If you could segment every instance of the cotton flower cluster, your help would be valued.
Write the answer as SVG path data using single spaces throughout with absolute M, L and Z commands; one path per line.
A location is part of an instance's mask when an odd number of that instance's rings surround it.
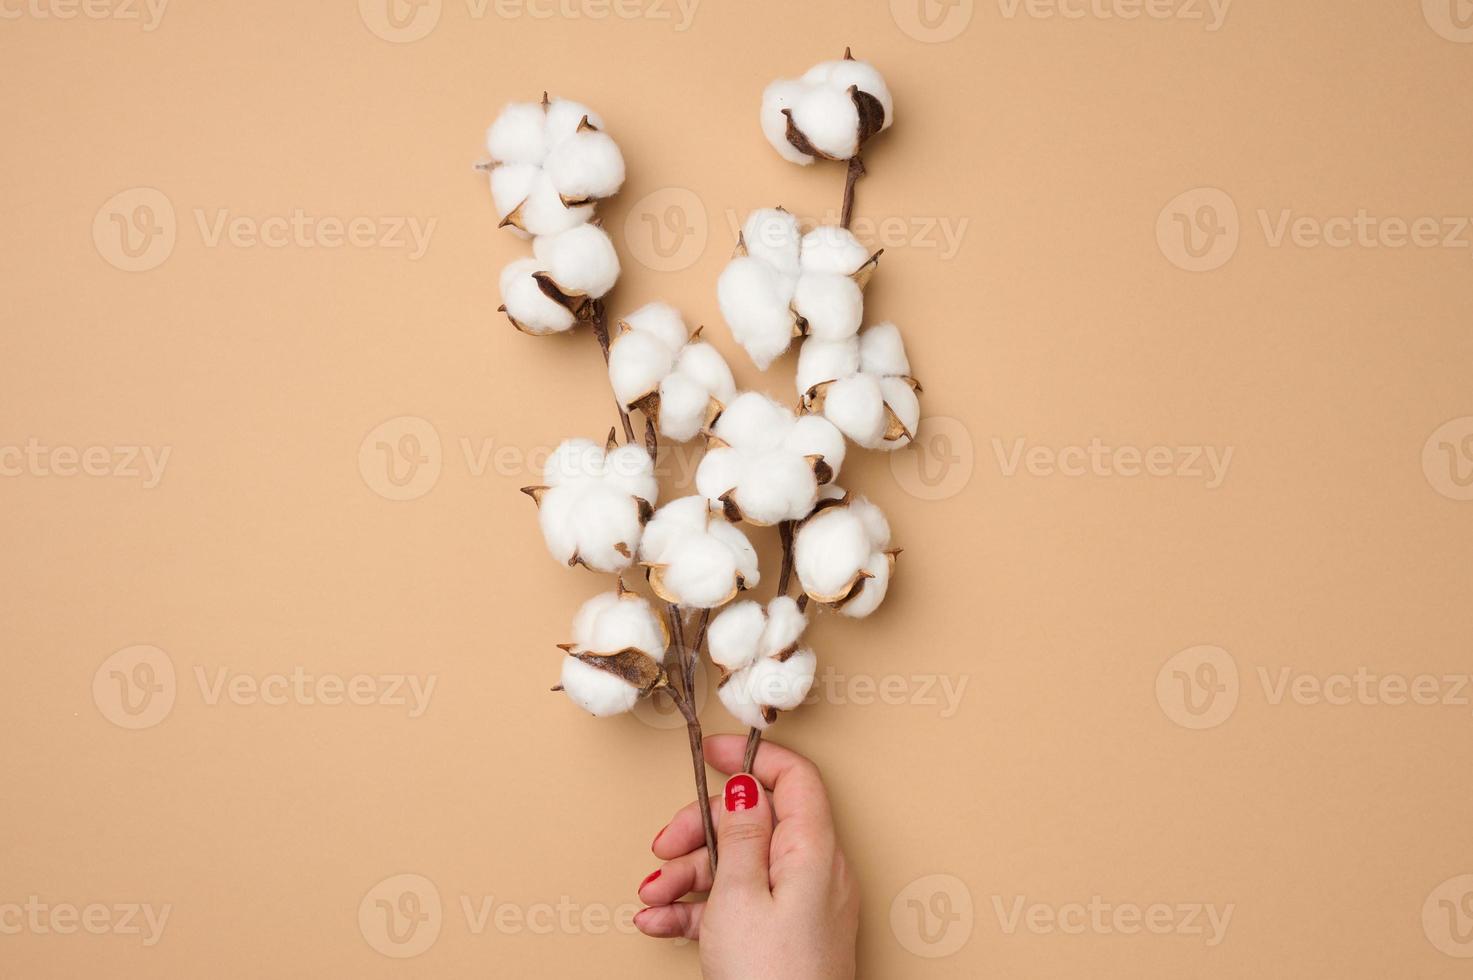
M 643 529 L 659 496 L 651 458 L 643 448 L 633 445 L 601 447 L 587 439 L 569 439 L 560 444 L 544 466 L 544 485 L 522 488 L 537 501 L 540 524 L 548 549 L 555 559 L 601 572 L 617 572 L 631 566 L 640 547 Z
M 809 517 L 798 526 L 794 542 L 794 569 L 805 592 L 817 602 L 829 605 L 848 617 L 865 618 L 878 607 L 886 595 L 898 550 L 889 550 L 890 530 L 887 520 L 879 508 L 865 498 L 853 496 L 835 488 L 826 488 L 826 497 Z
M 542 104 L 514 103 L 504 108 L 487 133 L 493 201 L 503 224 L 522 236 L 533 236 L 533 257 L 514 260 L 500 274 L 501 310 L 523 332 L 540 335 L 566 331 L 588 313 L 588 303 L 605 295 L 617 281 L 620 269 L 614 245 L 603 228 L 591 222 L 596 201 L 614 195 L 624 180 L 624 163 L 616 144 L 602 129 L 602 121 L 588 107 L 567 99 L 544 100 Z
M 732 374 L 722 355 L 713 346 L 690 335 L 681 315 L 667 304 L 655 302 L 641 308 L 620 321 L 621 332 L 612 345 L 608 367 L 611 384 L 618 402 L 628 409 L 639 408 L 656 421 L 659 434 L 681 443 L 692 438 L 735 397 L 736 389 Z
M 621 588 L 618 592 L 599 594 L 582 605 L 572 624 L 573 642 L 559 645 L 567 654 L 563 661 L 560 686 L 576 704 L 599 717 L 630 711 L 641 696 L 646 695 L 663 681 L 662 665 L 668 648 L 668 636 L 665 626 L 646 600 Z
M 771 83 L 763 93 L 760 115 L 762 131 L 777 152 L 788 160 L 805 166 L 817 159 L 847 160 L 856 156 L 870 137 L 893 124 L 893 101 L 885 81 L 871 64 L 853 59 L 846 50 L 845 60 L 821 62 L 796 80 L 781 80 Z
M 735 337 L 762 371 L 786 350 L 795 336 L 810 336 L 835 340 L 853 336 L 859 329 L 863 313 L 863 289 L 873 271 L 878 255 L 871 256 L 850 231 L 834 226 L 822 226 L 802 235 L 796 217 L 781 208 L 756 210 L 746 220 L 735 255 L 718 279 L 718 299 L 723 316 Z
M 755 550 L 743 534 L 720 513 L 713 513 L 707 500 L 698 494 L 674 500 L 658 510 L 645 528 L 640 549 L 641 562 L 648 567 L 651 588 L 661 599 L 686 607 L 707 609 L 725 605 L 740 591 L 758 584 L 759 572 Z
M 805 518 L 817 504 L 820 486 L 838 476 L 845 457 L 844 436 L 832 423 L 817 414 L 795 418 L 792 412 L 761 393 L 747 392 L 739 395 L 713 423 L 707 451 L 696 472 L 696 490 L 714 505 L 720 505 L 729 519 L 761 526 Z
M 797 387 L 805 412 L 820 413 L 856 444 L 866 448 L 893 450 L 912 442 L 920 418 L 919 385 L 912 376 L 899 329 L 889 322 L 873 325 L 854 337 L 837 340 L 809 338 L 801 349 L 796 375 Z
M 613 196 L 623 183 L 626 168 L 618 147 L 603 130 L 603 122 L 590 108 L 569 99 L 544 100 L 543 104 L 510 103 L 488 129 L 486 144 L 492 160 L 490 179 L 493 201 L 502 224 L 529 236 L 551 235 L 585 223 L 594 215 L 593 201 Z
M 813 683 L 817 660 L 812 650 L 799 647 L 798 642 L 807 622 L 794 599 L 782 595 L 771 601 L 765 611 L 757 602 L 744 601 L 733 604 L 714 619 L 708 632 L 710 658 L 723 671 L 718 693 L 724 705 L 740 722 L 762 730 L 775 721 L 779 710 L 792 710 L 802 703 Z

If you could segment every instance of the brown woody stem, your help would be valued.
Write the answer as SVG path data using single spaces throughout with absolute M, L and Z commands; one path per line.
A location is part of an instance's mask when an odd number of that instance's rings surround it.
M 707 844 L 710 865 L 714 875 L 717 864 L 717 845 L 714 826 L 710 810 L 708 785 L 703 749 L 703 735 L 696 708 L 694 675 L 696 663 L 695 651 L 686 649 L 684 642 L 684 626 L 679 609 L 674 603 L 668 603 L 667 612 L 675 647 L 675 661 L 680 667 L 681 683 L 672 686 L 677 706 L 685 718 L 690 747 L 698 806 L 702 816 L 703 829 Z M 699 642 L 704 640 L 705 628 L 710 615 L 708 610 L 703 614 Z
M 858 179 L 866 173 L 861 157 L 857 154 L 848 161 L 841 217 L 841 227 L 846 229 L 850 227 L 854 205 L 855 189 Z
M 762 731 L 754 727 L 749 730 L 745 751 L 742 772 L 752 774 L 756 755 L 762 739 Z
M 591 302 L 591 321 L 595 335 L 599 343 L 606 365 L 609 361 L 611 345 L 608 324 L 606 306 L 602 298 Z M 633 443 L 635 439 L 633 427 L 627 411 L 622 405 L 617 405 L 627 443 Z
M 789 591 L 790 581 L 793 569 L 793 552 L 795 525 L 794 521 L 782 521 L 779 525 L 779 531 L 782 548 L 782 561 L 779 579 L 777 588 L 779 596 L 786 596 Z

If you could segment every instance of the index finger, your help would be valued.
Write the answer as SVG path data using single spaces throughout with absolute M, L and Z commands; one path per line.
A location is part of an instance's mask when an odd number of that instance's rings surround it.
M 769 791 L 775 817 L 780 821 L 798 817 L 810 817 L 826 824 L 831 822 L 827 793 L 817 766 L 805 757 L 783 746 L 763 740 L 754 759 L 753 774 Z M 713 768 L 728 775 L 742 771 L 747 737 L 739 735 L 712 735 L 704 740 L 704 756 Z

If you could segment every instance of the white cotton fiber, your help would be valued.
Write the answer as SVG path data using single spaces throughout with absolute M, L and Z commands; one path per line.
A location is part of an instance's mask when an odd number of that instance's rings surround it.
M 504 219 L 526 200 L 532 190 L 534 184 L 542 174 L 540 170 L 535 164 L 504 164 L 491 169 L 490 184 L 492 196 L 498 219 Z
M 505 313 L 519 328 L 531 334 L 543 335 L 569 330 L 576 322 L 574 315 L 564 307 L 546 296 L 532 275 L 539 270 L 538 260 L 529 258 L 514 261 L 505 266 L 500 276 L 500 290 Z
M 559 233 L 534 239 L 534 253 L 538 262 L 565 294 L 601 298 L 617 281 L 620 269 L 616 251 L 606 232 L 596 225 L 584 224 Z
M 848 159 L 858 152 L 859 116 L 850 94 L 841 89 L 820 87 L 811 88 L 798 99 L 792 111 L 791 117 L 795 125 L 813 147 L 821 153 L 833 159 Z
M 744 521 L 763 526 L 806 517 L 817 501 L 818 485 L 812 456 L 820 456 L 835 474 L 843 462 L 843 436 L 823 418 L 807 416 L 795 419 L 792 412 L 759 392 L 741 393 L 723 412 L 713 428 L 714 435 L 728 445 L 710 448 L 696 471 L 696 490 L 718 507 L 729 493 Z
M 912 387 L 907 382 L 895 377 L 882 377 L 879 382 L 885 403 L 899 420 L 908 434 L 894 439 L 887 439 L 881 448 L 892 449 L 898 448 L 909 443 L 914 437 L 920 421 L 920 406 L 918 397 Z
M 592 440 L 581 438 L 571 438 L 560 443 L 547 458 L 543 471 L 543 483 L 550 487 L 564 486 L 586 481 L 597 481 L 602 478 L 606 456 L 604 448 Z
M 759 703 L 783 710 L 791 710 L 801 705 L 811 687 L 816 667 L 816 659 L 811 651 L 798 651 L 783 662 L 774 658 L 760 658 L 748 670 L 747 689 L 751 697 Z
M 859 369 L 867 373 L 882 376 L 906 376 L 910 374 L 910 367 L 899 328 L 890 321 L 869 326 L 859 336 Z
M 605 456 L 599 478 L 604 485 L 614 487 L 625 493 L 643 499 L 652 505 L 658 502 L 659 487 L 654 471 L 654 463 L 645 449 L 638 444 L 627 444 L 616 447 Z
M 843 59 L 821 63 L 802 76 L 802 81 L 811 84 L 823 84 L 829 87 L 848 91 L 851 86 L 857 86 L 859 90 L 875 97 L 884 111 L 883 130 L 892 124 L 894 115 L 893 98 L 883 78 L 874 66 L 866 62 L 850 59 Z
M 679 311 L 669 304 L 657 301 L 646 304 L 622 319 L 623 324 L 631 330 L 645 333 L 657 339 L 674 354 L 686 344 L 689 338 L 689 331 Z
M 870 375 L 860 373 L 834 382 L 825 393 L 823 415 L 856 444 L 866 448 L 876 448 L 882 440 L 885 429 L 884 401 L 877 379 Z
M 863 296 L 859 285 L 852 277 L 835 273 L 806 271 L 798 278 L 792 303 L 793 310 L 806 321 L 809 336 L 821 339 L 836 340 L 852 337 L 859 329 L 863 312 Z
M 891 530 L 887 519 L 879 507 L 864 497 L 858 496 L 851 498 L 849 510 L 858 517 L 864 528 L 871 550 L 878 551 L 885 549 L 890 543 Z
M 607 717 L 632 710 L 639 698 L 639 692 L 635 687 L 616 675 L 586 663 L 570 655 L 564 657 L 560 681 L 563 690 L 575 704 L 597 717 Z
M 805 591 L 818 601 L 831 602 L 842 598 L 872 552 L 863 523 L 846 506 L 834 506 L 819 512 L 801 526 L 795 536 L 794 551 L 794 569 Z
M 745 666 L 757 656 L 759 642 L 764 632 L 765 620 L 762 608 L 759 603 L 749 600 L 732 603 L 711 621 L 708 633 L 709 652 L 712 661 L 720 666 L 733 671 Z
M 807 622 L 804 612 L 800 610 L 795 600 L 788 596 L 777 596 L 767 606 L 767 621 L 759 642 L 759 651 L 762 656 L 776 656 L 797 642 L 806 628 Z
M 593 130 L 586 130 L 577 133 L 560 143 L 546 161 L 546 172 L 561 198 L 568 201 L 578 201 L 611 197 L 619 190 L 625 178 L 625 164 L 617 145 L 607 134 Z
M 513 103 L 506 106 L 488 130 L 486 143 L 488 152 L 494 160 L 510 164 L 526 164 L 539 165 L 546 153 L 545 120 L 543 107 L 532 103 Z
M 627 407 L 657 389 L 675 365 L 675 352 L 654 334 L 636 330 L 631 330 L 615 339 L 610 352 L 608 371 L 616 399 Z
M 857 272 L 869 259 L 869 253 L 852 232 L 839 226 L 827 225 L 817 227 L 804 235 L 801 241 L 800 261 L 803 271 L 821 272 L 850 276 Z
M 593 620 L 586 650 L 593 653 L 614 654 L 627 649 L 636 649 L 659 663 L 663 663 L 667 646 L 666 631 L 647 600 L 632 593 L 625 593 L 611 606 L 602 606 Z
M 830 471 L 831 478 L 837 478 L 841 471 L 846 455 L 846 447 L 843 435 L 831 422 L 821 416 L 807 415 L 798 418 L 793 427 L 785 436 L 783 444 L 785 448 L 805 457 L 819 454 Z
M 712 400 L 721 403 L 734 397 L 735 383 L 728 366 L 715 348 L 703 342 L 689 340 L 689 331 L 677 310 L 667 304 L 656 302 L 643 307 L 621 321 L 624 331 L 614 342 L 609 359 L 609 377 L 617 399 L 628 408 L 651 393 L 658 393 L 659 403 L 655 411 L 659 434 L 681 443 L 698 435 L 709 416 Z
M 642 560 L 651 566 L 651 584 L 662 597 L 686 607 L 713 608 L 727 602 L 740 587 L 754 585 L 758 582 L 755 552 L 744 536 L 719 515 L 711 513 L 704 497 L 692 496 L 674 501 L 657 511 L 644 534 L 640 552 Z
M 698 435 L 706 420 L 712 397 L 706 389 L 687 376 L 679 373 L 671 373 L 661 381 L 658 390 L 659 395 L 658 426 L 660 434 L 677 442 L 685 442 Z
M 676 371 L 702 387 L 724 407 L 736 397 L 736 386 L 732 372 L 719 351 L 709 343 L 698 341 L 687 344 L 681 352 L 676 365 Z
M 799 271 L 799 264 L 801 236 L 799 225 L 795 216 L 783 209 L 757 209 L 750 214 L 743 228 L 742 237 L 748 254 L 786 276 L 796 276 Z
M 892 570 L 893 561 L 889 556 L 880 552 L 876 552 L 871 555 L 864 568 L 872 577 L 865 580 L 863 586 L 857 595 L 839 607 L 839 613 L 854 618 L 864 618 L 871 614 L 882 602 L 887 594 Z
M 817 486 L 812 465 L 797 453 L 779 449 L 756 452 L 744 459 L 744 470 L 733 496 L 744 520 L 757 526 L 768 526 L 809 513 L 817 499 Z
M 696 479 L 697 492 L 709 501 L 718 501 L 723 495 L 737 486 L 745 470 L 743 453 L 736 449 L 723 447 L 712 447 L 707 450 L 697 468 Z
M 582 120 L 586 117 L 591 125 L 597 129 L 602 130 L 606 128 L 601 117 L 587 106 L 574 100 L 554 98 L 548 108 L 546 126 L 549 153 L 563 142 L 575 135 Z
M 779 154 L 789 161 L 801 165 L 810 165 L 816 158 L 798 150 L 787 138 L 788 119 L 783 110 L 791 110 L 800 96 L 807 90 L 801 82 L 789 80 L 780 80 L 769 84 L 763 93 L 760 111 L 760 123 L 764 135 Z
M 544 469 L 544 487 L 538 496 L 539 521 L 549 553 L 563 564 L 579 561 L 594 571 L 618 572 L 632 564 L 642 536 L 640 499 L 652 505 L 657 502 L 658 486 L 648 454 L 638 446 L 621 446 L 608 453 L 588 439 L 566 439 L 550 454 Z
M 761 708 L 757 703 L 746 682 L 748 675 L 746 671 L 741 671 L 729 678 L 718 690 L 718 695 L 724 706 L 738 722 L 747 727 L 765 730 L 768 725 Z
M 814 386 L 826 381 L 834 381 L 858 372 L 860 364 L 860 350 L 858 341 L 853 337 L 836 340 L 826 340 L 811 336 L 801 346 L 795 377 L 796 387 L 800 396 L 806 395 Z
M 715 425 L 715 433 L 730 445 L 750 452 L 779 446 L 793 422 L 793 413 L 761 392 L 743 392 L 728 405 Z
M 593 215 L 592 205 L 569 207 L 564 204 L 550 178 L 545 172 L 541 172 L 533 179 L 527 196 L 517 208 L 515 220 L 516 226 L 533 236 L 549 236 L 582 225 Z
M 790 307 L 796 281 L 751 256 L 734 258 L 725 268 L 718 279 L 718 300 L 722 315 L 737 342 L 744 348 L 760 370 L 764 370 L 790 346 L 796 319 Z

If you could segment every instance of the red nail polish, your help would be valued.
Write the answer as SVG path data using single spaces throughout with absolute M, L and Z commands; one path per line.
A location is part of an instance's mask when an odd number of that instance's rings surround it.
M 743 773 L 732 776 L 726 783 L 724 793 L 724 803 L 727 813 L 754 809 L 758 802 L 758 790 L 756 781 L 751 775 Z
M 647 885 L 660 877 L 662 873 L 662 869 L 657 869 L 646 877 L 640 884 L 637 891 L 640 891 Z

